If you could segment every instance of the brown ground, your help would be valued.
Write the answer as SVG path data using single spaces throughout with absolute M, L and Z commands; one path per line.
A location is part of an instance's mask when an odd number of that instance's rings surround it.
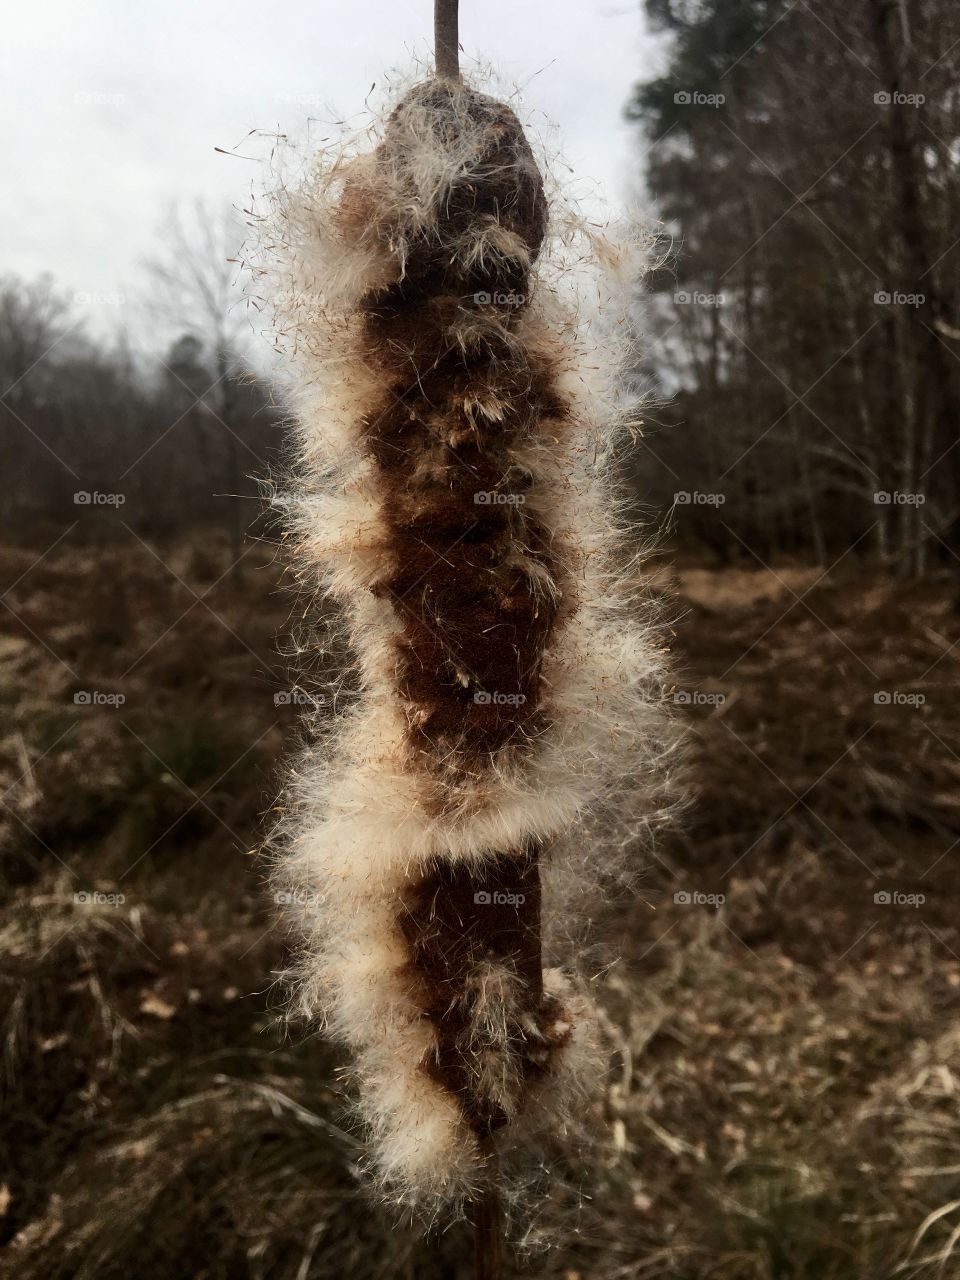
M 905 585 L 846 565 L 826 580 L 810 569 L 685 568 L 675 575 L 687 612 L 677 626 L 678 687 L 694 731 L 698 797 L 685 831 L 643 875 L 642 894 L 614 912 L 623 958 L 596 980 L 611 1045 L 611 1077 L 589 1120 L 593 1146 L 558 1156 L 559 1178 L 528 1239 L 559 1235 L 559 1247 L 524 1264 L 530 1274 L 586 1280 L 680 1276 L 681 1280 L 873 1280 L 960 1273 L 960 947 L 954 878 L 960 839 L 960 695 L 957 691 L 960 623 L 950 582 Z M 269 548 L 253 544 L 237 581 L 217 554 L 182 549 L 158 558 L 131 537 L 128 546 L 95 552 L 62 544 L 36 565 L 36 553 L 7 548 L 0 553 L 0 591 L 6 590 L 0 665 L 3 866 L 0 959 L 0 1225 L 2 1273 L 31 1280 L 184 1280 L 469 1276 L 469 1240 L 463 1227 L 429 1239 L 368 1209 L 358 1188 L 358 1149 L 334 1097 L 337 1056 L 317 1039 L 281 1036 L 271 985 L 283 951 L 254 850 L 275 788 L 277 761 L 295 733 L 297 707 L 273 702 L 289 685 L 274 642 L 288 611 Z M 122 706 L 75 704 L 79 690 L 126 696 Z M 675 894 L 725 895 L 724 904 L 675 901 Z M 124 901 L 74 901 L 82 893 L 124 896 Z

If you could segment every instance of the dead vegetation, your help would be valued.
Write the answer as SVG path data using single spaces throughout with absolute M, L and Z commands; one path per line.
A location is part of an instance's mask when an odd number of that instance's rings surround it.
M 959 836 L 958 618 L 950 582 L 903 583 L 845 565 L 820 582 L 816 570 L 742 567 L 675 571 L 687 612 L 677 628 L 678 694 L 694 730 L 699 793 L 686 833 L 643 873 L 640 896 L 614 909 L 622 958 L 595 979 L 610 1041 L 610 1076 L 588 1120 L 591 1147 L 556 1154 L 560 1177 L 525 1237 L 528 1273 L 584 1280 L 675 1277 L 685 1280 L 885 1280 L 960 1276 L 960 951 L 953 884 Z M 268 547 L 252 546 L 239 584 L 220 558 L 183 549 L 157 557 L 132 538 L 129 549 L 35 554 L 6 549 L 0 561 L 7 611 L 0 653 L 4 859 L 0 949 L 2 1123 L 0 1127 L 0 1269 L 18 1279 L 145 1276 L 155 1280 L 470 1275 L 469 1239 L 461 1227 L 430 1237 L 369 1210 L 355 1170 L 363 1155 L 336 1101 L 338 1058 L 317 1038 L 283 1034 L 270 987 L 283 958 L 255 849 L 298 707 L 274 697 L 288 686 L 274 643 L 288 609 Z M 74 702 L 80 692 L 124 695 L 122 705 Z

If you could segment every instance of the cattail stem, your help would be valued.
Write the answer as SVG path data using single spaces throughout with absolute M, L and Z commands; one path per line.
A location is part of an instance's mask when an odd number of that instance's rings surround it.
M 459 66 L 458 11 L 459 0 L 435 0 L 435 56 L 436 74 L 438 78 L 457 81 L 460 77 Z
M 485 1184 L 474 1204 L 475 1280 L 503 1280 L 503 1254 L 502 1249 L 503 1215 L 494 1172 L 495 1156 L 491 1150 L 488 1154 Z

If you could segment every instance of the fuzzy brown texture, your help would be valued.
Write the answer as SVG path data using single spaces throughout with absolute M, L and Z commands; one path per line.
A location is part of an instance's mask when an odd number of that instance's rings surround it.
M 413 766 L 435 780 L 475 773 L 507 749 L 522 749 L 549 727 L 541 705 L 541 666 L 562 603 L 571 608 L 562 552 L 525 500 L 536 479 L 518 460 L 525 446 L 562 431 L 571 413 L 555 387 L 555 372 L 546 357 L 526 350 L 517 332 L 531 287 L 531 270 L 544 238 L 548 218 L 543 182 L 519 122 L 509 107 L 475 92 L 434 84 L 413 89 L 417 108 L 428 107 L 438 146 L 454 142 L 465 119 L 484 141 L 483 150 L 451 180 L 420 233 L 411 237 L 378 202 L 378 178 L 404 190 L 413 146 L 403 102 L 395 110 L 366 177 L 347 184 L 339 211 L 340 233 L 355 244 L 403 245 L 400 277 L 371 289 L 361 302 L 363 352 L 385 389 L 362 423 L 363 444 L 376 466 L 390 567 L 373 589 L 393 606 L 403 625 L 397 642 L 396 688 L 405 705 Z M 475 1136 L 484 1140 L 511 1119 L 571 1033 L 559 1001 L 543 993 L 538 844 L 487 858 L 478 871 L 440 859 L 405 893 L 399 924 L 411 956 L 403 974 L 415 1001 L 436 1032 L 435 1046 L 421 1069 L 455 1097 Z
M 520 854 L 499 856 L 478 869 L 438 860 L 423 878 L 407 891 L 400 923 L 411 957 L 407 973 L 414 995 L 436 1030 L 436 1050 L 422 1065 L 429 1076 L 456 1096 L 475 1135 L 484 1139 L 508 1122 L 512 1112 L 520 1110 L 528 1093 L 548 1073 L 554 1053 L 568 1041 L 570 1033 L 560 1002 L 543 991 L 539 848 L 534 842 Z M 485 984 L 495 983 L 503 979 L 510 995 L 498 990 L 493 997 L 502 1004 L 502 1020 L 492 1032 L 484 1020 Z M 491 1089 L 483 1055 L 496 1059 L 496 1089 Z
M 406 248 L 401 278 L 368 294 L 361 303 L 366 357 L 384 386 L 383 396 L 363 422 L 366 446 L 378 469 L 391 568 L 374 589 L 391 602 L 404 626 L 398 642 L 397 689 L 408 706 L 409 740 L 420 767 L 447 773 L 472 770 L 508 745 L 520 745 L 544 731 L 539 673 L 562 593 L 562 555 L 541 523 L 524 505 L 533 477 L 515 461 L 516 450 L 551 423 L 559 430 L 569 411 L 554 389 L 552 368 L 527 356 L 514 336 L 530 287 L 530 268 L 543 242 L 547 213 L 542 181 L 519 123 L 510 109 L 480 94 L 468 94 L 470 118 L 487 127 L 488 147 L 446 193 L 428 229 Z M 396 230 L 388 219 L 377 221 L 376 168 L 371 186 L 348 186 L 340 211 L 344 234 L 389 241 Z M 392 117 L 376 156 L 377 166 L 402 171 L 404 159 L 403 103 Z M 454 247 L 484 228 L 513 238 L 514 251 L 487 253 L 468 264 Z M 442 119 L 445 106 L 465 92 L 434 85 L 414 89 Z M 448 128 L 458 127 L 452 110 Z

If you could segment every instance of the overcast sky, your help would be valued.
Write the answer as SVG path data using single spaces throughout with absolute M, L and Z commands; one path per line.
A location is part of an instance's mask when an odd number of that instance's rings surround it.
M 176 196 L 242 204 L 263 171 L 255 164 L 214 151 L 233 148 L 252 130 L 302 132 L 307 118 L 357 117 L 370 88 L 389 68 L 408 71 L 415 56 L 428 57 L 432 36 L 432 0 L 294 0 L 272 4 L 240 0 L 29 0 L 5 9 L 0 91 L 5 127 L 0 136 L 2 235 L 0 239 L 0 272 L 51 273 L 70 292 L 134 297 L 142 287 L 141 259 L 151 251 L 162 212 Z M 554 122 L 568 162 L 615 204 L 627 198 L 638 168 L 636 132 L 622 120 L 632 83 L 657 69 L 653 42 L 644 35 L 639 0 L 461 0 L 461 38 L 466 68 L 478 57 L 491 62 L 504 83 L 521 85 L 526 106 L 541 123 Z

